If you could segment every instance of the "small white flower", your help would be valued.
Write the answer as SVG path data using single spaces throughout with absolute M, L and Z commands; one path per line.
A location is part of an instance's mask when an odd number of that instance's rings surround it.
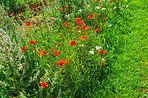
M 81 32 L 81 30 L 78 30 L 78 32 Z
M 96 8 L 99 10 L 101 7 L 97 6 Z
M 111 24 L 108 26 L 113 26 Z
M 83 45 L 78 45 L 83 47 L 85 46 Z
M 106 8 L 102 8 L 102 10 L 106 10 Z
M 68 17 L 68 15 L 65 15 L 65 17 Z
M 92 51 L 94 50 L 93 48 Z
M 102 57 L 102 61 L 105 61 L 104 57 L 103 59 Z
M 122 5 L 122 7 L 125 7 L 125 5 Z
M 94 54 L 94 51 L 89 51 L 89 53 Z
M 118 8 L 116 7 L 112 8 L 114 9 Z
M 90 5 L 86 5 L 89 7 L 90 7 Z
M 80 12 L 84 9 L 80 9 L 78 11 Z
M 128 6 L 129 5 L 126 5 L 126 9 Z
M 102 47 L 96 46 L 96 50 L 98 50 L 102 49 Z
M 66 15 L 65 16 L 69 21 L 70 15 L 70 14 Z

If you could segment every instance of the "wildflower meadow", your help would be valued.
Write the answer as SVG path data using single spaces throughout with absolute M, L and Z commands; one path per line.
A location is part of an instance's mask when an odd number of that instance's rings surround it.
M 148 33 L 148 23 L 148 2 L 145 0 L 71 0 L 1 0 L 0 3 L 0 98 L 144 98 L 148 97 L 148 70 L 148 50 Z

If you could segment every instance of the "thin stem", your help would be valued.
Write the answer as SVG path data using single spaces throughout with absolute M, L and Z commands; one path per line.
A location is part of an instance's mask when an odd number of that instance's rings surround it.
M 12 71 L 12 67 L 10 63 L 9 64 L 9 65 L 11 72 L 14 82 L 15 85 L 18 98 L 19 98 L 19 93 L 18 92 L 16 83 L 14 75 Z

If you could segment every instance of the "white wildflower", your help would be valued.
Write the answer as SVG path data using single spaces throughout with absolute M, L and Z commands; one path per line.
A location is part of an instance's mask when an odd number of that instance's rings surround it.
M 84 9 L 80 9 L 78 11 L 80 12 Z
M 108 26 L 113 26 L 111 24 Z
M 83 45 L 78 45 L 83 47 L 85 46 Z
M 129 5 L 126 5 L 126 9 L 128 6 Z
M 69 21 L 70 17 L 70 14 L 66 15 L 65 16 Z
M 90 5 L 86 5 L 89 7 L 90 7 Z
M 102 57 L 102 61 L 105 61 L 104 57 L 103 59 Z
M 91 50 L 94 51 L 94 49 Z
M 106 8 L 102 8 L 102 10 L 106 10 Z
M 89 53 L 94 54 L 94 51 L 89 51 Z
M 125 5 L 122 5 L 122 7 L 125 7 Z
M 112 8 L 114 9 L 118 8 L 116 7 Z
M 102 49 L 102 47 L 96 46 L 96 50 L 98 50 Z
M 101 7 L 97 6 L 96 8 L 99 10 Z

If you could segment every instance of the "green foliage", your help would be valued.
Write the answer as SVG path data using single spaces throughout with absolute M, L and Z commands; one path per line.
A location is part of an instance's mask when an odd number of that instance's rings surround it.
M 19 12 L 19 10 L 25 9 L 24 8 L 27 4 L 28 6 L 30 2 L 31 3 L 33 4 L 38 2 L 39 1 L 41 2 L 42 0 L 1 0 L 0 3 L 1 5 L 2 3 L 5 7 L 5 10 L 8 11 L 9 11 L 16 14 L 17 13 Z

